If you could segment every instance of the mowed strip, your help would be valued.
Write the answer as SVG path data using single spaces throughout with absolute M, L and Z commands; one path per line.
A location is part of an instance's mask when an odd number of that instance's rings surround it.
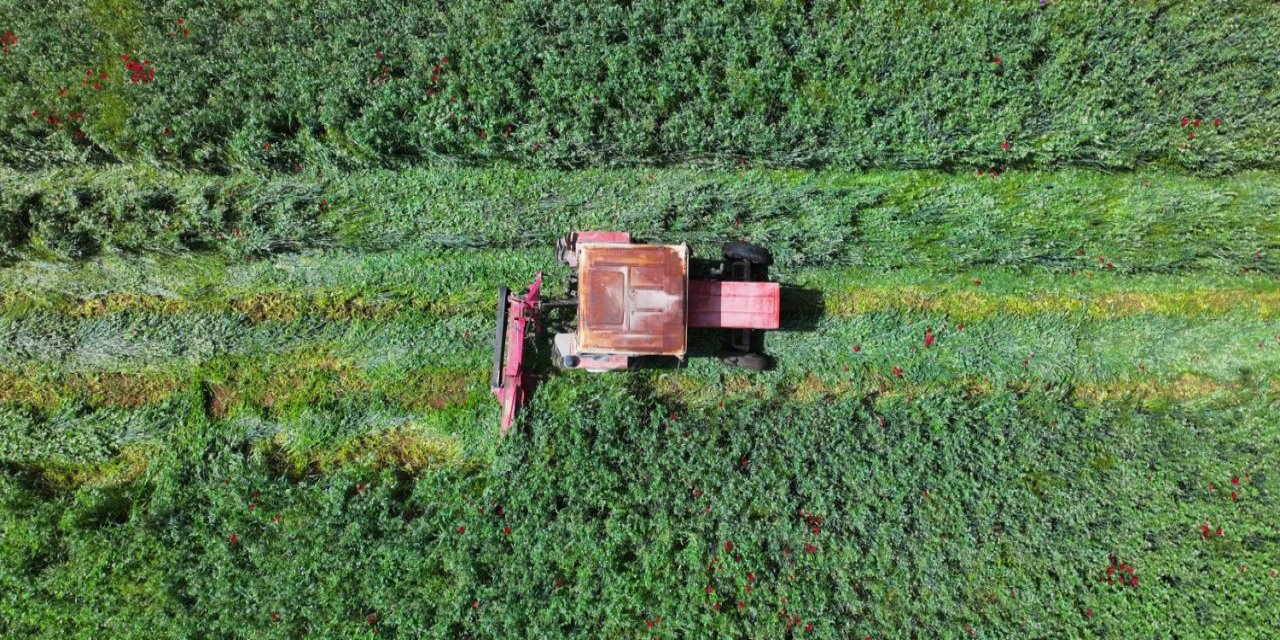
M 297 409 L 341 401 L 392 406 L 411 412 L 428 412 L 462 406 L 474 401 L 483 387 L 484 372 L 426 368 L 381 373 L 362 369 L 349 360 L 311 354 L 261 360 L 250 358 L 216 359 L 191 370 L 136 372 L 91 372 L 47 373 L 36 367 L 12 372 L 0 372 L 0 405 L 24 406 L 41 411 L 51 411 L 75 401 L 93 409 L 117 409 L 132 410 L 167 403 L 175 398 L 199 389 L 204 410 L 213 419 L 227 418 L 244 411 L 285 413 Z
M 0 315 L 16 318 L 39 311 L 79 318 L 93 318 L 128 312 L 173 315 L 193 313 L 236 313 L 254 322 L 286 322 L 301 318 L 332 320 L 387 320 L 414 314 L 449 316 L 489 313 L 498 286 L 523 287 L 538 270 L 546 272 L 549 295 L 556 295 L 569 271 L 554 262 L 549 249 L 358 252 L 315 251 L 241 264 L 210 255 L 171 259 L 98 259 L 75 266 L 25 262 L 0 271 Z M 1280 317 L 1280 275 L 1265 272 L 1180 274 L 1120 273 L 1090 258 L 1056 271 L 1005 269 L 968 270 L 950 274 L 922 268 L 881 271 L 865 268 L 774 269 L 773 278 L 787 286 L 783 314 L 793 316 L 821 314 L 849 315 L 888 310 L 944 313 L 959 321 L 973 321 L 1000 314 L 1075 313 L 1112 317 L 1151 313 L 1195 317 L 1230 314 L 1266 318 Z
M 932 291 L 913 287 L 897 289 L 854 287 L 825 293 L 833 300 L 826 304 L 826 313 L 846 316 L 891 310 L 944 314 L 951 318 L 972 321 L 1008 314 L 1021 316 L 1058 313 L 1082 313 L 1090 316 L 1110 318 L 1146 314 L 1192 317 L 1207 316 L 1240 315 L 1264 319 L 1280 319 L 1280 291 L 1258 291 L 1239 289 L 1219 290 L 1211 289 L 1162 292 L 1120 291 L 1077 294 L 1037 293 L 1022 295 L 991 294 L 973 290 Z

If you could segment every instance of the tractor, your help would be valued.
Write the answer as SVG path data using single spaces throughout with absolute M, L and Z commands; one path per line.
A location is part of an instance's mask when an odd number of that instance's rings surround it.
M 553 335 L 551 364 L 561 369 L 580 369 L 591 372 L 624 370 L 635 366 L 641 357 L 664 356 L 686 360 L 689 328 L 724 329 L 728 337 L 719 358 L 726 364 L 754 371 L 765 370 L 771 363 L 763 351 L 763 331 L 780 328 L 780 284 L 767 281 L 772 258 L 765 248 L 742 242 L 726 243 L 722 249 L 722 260 L 699 279 L 690 279 L 690 254 L 686 244 L 669 245 L 633 243 L 629 232 L 575 231 L 555 242 L 555 259 L 574 270 L 568 284 L 568 298 L 553 300 L 541 299 L 542 273 L 538 273 L 524 295 L 513 294 L 506 286 L 499 288 L 496 313 L 497 321 L 490 387 L 502 407 L 500 434 L 506 436 L 529 392 L 529 377 L 523 367 L 529 322 L 541 333 L 543 309 L 567 308 L 576 313 L 576 327 Z

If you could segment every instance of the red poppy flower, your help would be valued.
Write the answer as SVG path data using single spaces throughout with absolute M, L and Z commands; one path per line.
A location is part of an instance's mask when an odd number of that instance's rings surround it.
M 892 367 L 892 372 L 896 377 L 901 378 L 903 377 L 903 370 L 897 366 Z
M 806 624 L 805 629 L 806 632 L 812 632 L 814 627 L 813 628 L 813 624 L 809 623 L 811 624 Z
M 804 549 L 805 553 L 811 554 L 816 553 L 816 546 L 811 544 L 807 544 Z
M 996 64 L 1001 64 L 1003 59 L 999 56 L 995 56 L 993 59 L 993 63 Z
M 185 28 L 181 30 L 184 37 L 189 36 L 189 30 Z
M 96 90 L 101 90 L 101 88 L 102 88 L 100 83 L 95 82 L 92 86 Z
M 721 610 L 721 606 L 722 606 L 720 602 L 717 602 L 713 604 L 713 606 L 714 610 L 719 611 Z
M 883 427 L 887 425 L 887 419 L 883 417 L 879 417 L 878 421 L 880 426 Z
M 860 352 L 860 345 L 856 345 L 856 343 L 853 347 L 853 352 L 856 353 Z
M 448 60 L 447 61 L 447 56 L 442 56 L 440 60 L 441 62 L 441 64 L 447 64 Z
M 646 622 L 646 626 L 647 628 L 651 628 L 655 625 L 652 619 L 647 619 Z
M 1008 151 L 1010 147 L 1010 143 L 1007 141 L 1002 141 L 1000 144 L 1001 149 L 1005 151 Z
M 1116 567 L 1114 566 L 1109 566 L 1106 571 L 1107 574 L 1110 575 L 1114 574 Z
M 1231 481 L 1232 485 L 1238 485 L 1240 484 L 1240 480 L 1238 476 L 1232 476 Z
M 747 575 L 747 579 L 749 582 L 754 581 L 754 573 L 750 571 Z
M 1187 117 L 1183 117 L 1180 121 L 1180 125 L 1184 127 L 1188 125 L 1190 121 L 1191 120 Z
M 237 544 L 238 542 L 238 538 L 237 534 L 232 533 L 229 538 L 229 542 L 232 544 Z
M 477 599 L 473 601 L 473 609 L 478 609 L 480 605 L 479 600 Z
M 1242 573 L 1246 572 L 1246 566 L 1242 565 L 1240 565 L 1239 569 L 1240 573 Z
M 383 54 L 381 50 L 379 50 L 375 52 L 375 58 L 380 59 L 381 59 Z
M 179 18 L 178 21 L 178 25 L 180 26 L 185 25 L 185 19 L 181 18 Z
M 925 348 L 931 348 L 935 340 L 934 336 L 930 328 L 927 327 L 924 342 Z
M 1220 125 L 1221 123 L 1221 119 L 1217 118 L 1216 117 L 1213 121 L 1213 125 L 1216 127 Z
M 1188 135 L 1188 139 L 1194 139 L 1195 137 L 1195 136 L 1194 132 L 1190 132 Z
M 1238 493 L 1234 490 L 1231 494 L 1231 499 L 1233 500 L 1237 500 L 1238 498 Z
M 741 611 L 741 609 L 745 609 L 746 605 L 747 604 L 743 601 L 739 601 L 737 606 Z
M 1224 532 L 1222 528 L 1221 529 L 1220 527 L 1216 529 L 1216 535 L 1220 536 L 1224 536 Z
M 700 498 L 703 494 L 703 492 L 699 489 L 693 489 L 693 494 L 695 498 Z
M 428 88 L 427 91 L 428 95 L 434 95 L 434 89 Z
M 281 517 L 278 513 L 273 518 L 273 522 L 278 523 L 280 522 Z
M 506 535 L 510 535 L 511 531 L 511 529 L 509 525 L 508 526 L 504 526 L 503 530 L 503 534 Z
M 274 612 L 273 611 L 272 616 L 273 621 L 279 621 L 280 617 L 278 613 L 279 612 Z
M 376 615 L 371 613 L 367 616 L 366 621 L 368 625 L 376 625 Z
M 250 503 L 249 508 L 250 511 L 254 511 L 256 508 L 256 503 Z
M 975 286 L 980 286 L 982 282 L 980 279 L 974 279 L 971 283 Z
M 359 483 L 356 488 L 357 492 L 362 494 L 366 491 L 366 487 L 364 483 Z
M 1197 128 L 1200 124 L 1200 120 L 1201 119 L 1197 118 L 1193 121 L 1193 126 Z
M 733 542 L 731 540 L 724 542 L 724 548 L 726 552 L 731 552 L 733 548 Z
M 1208 525 L 1201 524 L 1202 537 L 1207 539 L 1210 534 L 1210 530 Z
M 458 533 L 461 534 L 465 533 L 465 526 L 459 526 L 458 529 Z
M 706 587 L 706 593 L 709 594 L 714 593 L 714 586 L 710 585 Z

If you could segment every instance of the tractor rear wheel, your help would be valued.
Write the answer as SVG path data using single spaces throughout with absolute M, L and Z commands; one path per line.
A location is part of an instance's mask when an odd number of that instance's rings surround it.
M 769 361 L 768 357 L 762 354 L 758 353 L 735 351 L 725 351 L 720 357 L 722 363 L 751 371 L 763 371 L 767 369 L 769 365 Z
M 724 243 L 722 250 L 722 255 L 726 261 L 744 261 L 757 266 L 771 266 L 773 259 L 768 249 L 752 244 L 743 242 Z

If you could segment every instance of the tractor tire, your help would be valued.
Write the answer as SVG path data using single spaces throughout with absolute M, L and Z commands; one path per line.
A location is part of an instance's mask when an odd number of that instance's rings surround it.
M 772 265 L 773 259 L 768 250 L 759 246 L 742 242 L 724 243 L 722 250 L 722 255 L 726 261 L 745 261 L 753 265 L 766 267 Z
M 768 357 L 762 354 L 758 353 L 734 351 L 727 351 L 721 354 L 720 359 L 722 363 L 751 371 L 763 371 L 768 369 L 770 363 Z

